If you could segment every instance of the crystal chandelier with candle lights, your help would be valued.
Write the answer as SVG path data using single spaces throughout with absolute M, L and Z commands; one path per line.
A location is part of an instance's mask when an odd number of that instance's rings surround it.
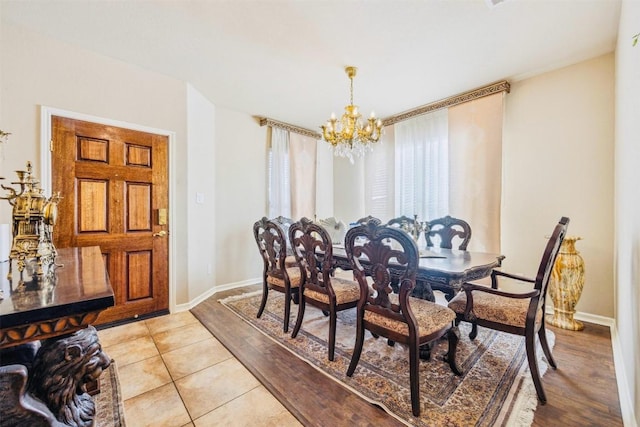
M 331 145 L 336 156 L 347 157 L 353 163 L 355 157 L 363 156 L 366 151 L 372 149 L 372 144 L 378 141 L 381 135 L 382 125 L 381 120 L 375 118 L 375 114 L 372 112 L 366 123 L 362 123 L 357 106 L 353 104 L 353 80 L 357 72 L 357 68 L 349 65 L 344 69 L 350 80 L 350 104 L 345 107 L 345 112 L 339 121 L 332 112 L 331 117 L 326 124 L 321 126 L 323 139 Z

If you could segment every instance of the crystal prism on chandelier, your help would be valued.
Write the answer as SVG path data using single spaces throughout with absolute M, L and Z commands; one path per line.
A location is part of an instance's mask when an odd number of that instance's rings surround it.
M 372 150 L 372 144 L 378 141 L 380 137 L 382 128 L 382 120 L 376 119 L 375 114 L 372 112 L 365 125 L 361 122 L 357 106 L 353 104 L 353 79 L 356 75 L 357 67 L 349 66 L 344 69 L 350 80 L 350 104 L 345 107 L 345 112 L 339 121 L 332 112 L 331 117 L 326 124 L 321 126 L 323 139 L 331 145 L 335 155 L 349 158 L 352 164 L 355 157 L 363 156 L 365 152 Z

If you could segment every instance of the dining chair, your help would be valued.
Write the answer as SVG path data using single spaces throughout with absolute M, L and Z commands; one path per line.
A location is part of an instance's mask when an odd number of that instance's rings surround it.
M 300 269 L 296 266 L 286 266 L 285 261 L 287 250 L 287 239 L 281 227 L 275 222 L 264 217 L 253 225 L 254 236 L 264 264 L 263 273 L 263 293 L 261 303 L 256 318 L 260 318 L 265 308 L 270 288 L 285 294 L 284 320 L 283 331 L 288 332 L 290 313 L 290 302 L 299 302 L 299 287 L 301 279 Z
M 329 316 L 328 361 L 334 361 L 337 312 L 355 307 L 360 299 L 360 288 L 357 282 L 338 277 L 333 277 L 334 264 L 332 254 L 332 240 L 327 230 L 319 224 L 314 222 L 307 218 L 303 218 L 298 222 L 292 224 L 289 230 L 289 239 L 299 268 L 301 272 L 300 291 L 300 296 L 297 319 L 291 337 L 296 338 L 303 322 L 307 303 L 320 309 Z
M 409 229 L 413 229 L 417 221 L 417 214 L 413 218 L 403 215 L 402 216 L 390 219 L 387 223 L 388 226 L 393 226 L 401 228 L 406 230 Z
M 455 375 L 462 375 L 455 362 L 456 347 L 458 342 L 457 329 L 454 324 L 455 313 L 445 306 L 410 296 L 415 283 L 419 257 L 417 245 L 409 235 L 399 229 L 380 224 L 379 220 L 373 219 L 366 223 L 351 229 L 347 232 L 345 242 L 346 252 L 360 287 L 360 297 L 357 307 L 357 323 L 356 342 L 346 376 L 352 376 L 358 364 L 364 344 L 365 329 L 369 331 L 374 337 L 383 336 L 390 340 L 407 346 L 409 355 L 410 384 L 412 411 L 415 416 L 420 415 L 419 379 L 419 346 L 424 346 L 446 335 L 449 346 L 446 358 L 451 369 Z M 398 294 L 393 293 L 391 287 L 391 269 L 400 276 L 400 286 Z
M 539 401 L 544 405 L 547 399 L 541 382 L 536 355 L 535 339 L 537 335 L 549 365 L 556 370 L 556 364 L 553 358 L 547 339 L 544 319 L 547 290 L 552 270 L 562 242 L 566 234 L 570 218 L 562 217 L 554 229 L 547 243 L 541 259 L 535 279 L 529 278 L 494 269 L 491 276 L 492 287 L 465 282 L 462 286 L 463 291 L 457 294 L 447 305 L 456 313 L 457 320 L 470 322 L 475 325 L 514 334 L 524 336 L 528 363 Z M 529 290 L 521 292 L 508 292 L 498 289 L 498 278 L 513 279 L 514 283 L 526 284 Z M 477 330 L 475 327 L 470 335 L 471 340 L 476 338 Z
M 400 226 L 401 229 L 403 225 L 406 226 L 412 226 L 414 223 L 415 218 L 411 218 L 405 215 L 402 215 L 402 216 L 390 219 L 387 223 L 387 225 L 392 226 Z
M 471 226 L 465 221 L 448 215 L 444 217 L 428 221 L 428 228 L 425 234 L 428 247 L 438 246 L 442 248 L 452 249 L 454 240 L 460 240 L 457 249 L 462 250 L 466 250 L 472 234 Z M 439 242 L 435 239 L 436 235 L 439 239 Z
M 379 219 L 373 216 L 369 215 L 367 216 L 359 219 L 354 223 L 358 225 L 367 223 L 372 220 L 378 220 L 379 222 Z

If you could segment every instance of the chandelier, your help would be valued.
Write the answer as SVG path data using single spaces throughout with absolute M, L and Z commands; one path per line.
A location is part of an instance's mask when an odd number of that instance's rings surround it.
M 361 122 L 358 106 L 353 105 L 353 79 L 356 74 L 357 68 L 352 66 L 347 66 L 345 71 L 350 80 L 350 104 L 345 107 L 345 112 L 339 121 L 333 112 L 326 124 L 321 126 L 323 139 L 331 145 L 336 156 L 347 157 L 353 163 L 355 157 L 363 156 L 366 151 L 372 150 L 372 144 L 378 141 L 381 134 L 382 124 L 381 120 L 375 118 L 375 114 L 372 112 L 365 125 Z

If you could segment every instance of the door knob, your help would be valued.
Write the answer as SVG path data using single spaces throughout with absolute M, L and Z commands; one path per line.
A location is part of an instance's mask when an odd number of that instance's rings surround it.
M 153 237 L 163 237 L 167 235 L 168 234 L 165 230 L 161 230 L 161 231 L 154 233 L 153 232 Z

